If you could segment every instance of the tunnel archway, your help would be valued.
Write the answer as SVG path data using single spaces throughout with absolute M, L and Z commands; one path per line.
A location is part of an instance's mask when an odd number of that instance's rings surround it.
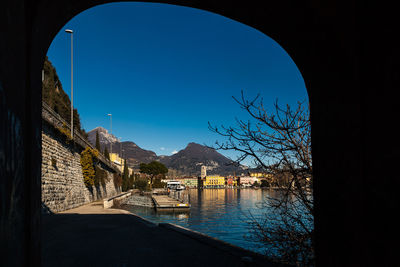
M 159 61 L 152 54 L 159 54 L 160 58 L 168 57 L 168 62 L 180 62 L 180 58 L 184 58 L 188 65 L 201 72 L 185 74 L 189 72 L 181 68 L 178 75 L 184 79 L 187 90 L 181 90 L 182 94 L 189 90 L 195 96 L 197 86 L 191 82 L 189 77 L 198 75 L 198 83 L 202 85 L 197 98 L 206 98 L 197 105 L 195 99 L 191 99 L 191 106 L 185 106 L 185 101 L 181 101 L 175 108 L 190 114 L 191 108 L 206 103 L 208 109 L 215 105 L 231 111 L 225 117 L 224 123 L 236 114 L 234 107 L 235 102 L 230 97 L 233 92 L 240 93 L 239 86 L 249 95 L 252 87 L 263 88 L 261 92 L 269 105 L 272 101 L 270 97 L 279 97 L 280 102 L 289 95 L 298 100 L 307 98 L 304 83 L 295 65 L 282 48 L 265 35 L 249 27 L 221 16 L 191 8 L 163 4 L 135 3 L 120 3 L 96 6 L 79 14 L 66 24 L 53 41 L 47 55 L 58 71 L 58 77 L 66 92 L 70 90 L 69 51 L 64 44 L 70 45 L 70 36 L 65 33 L 64 29 L 74 29 L 76 45 L 74 49 L 76 66 L 74 77 L 83 78 L 74 80 L 74 102 L 80 113 L 81 120 L 88 115 L 92 119 L 86 122 L 92 125 L 92 121 L 97 121 L 97 125 L 85 129 L 90 130 L 99 125 L 107 127 L 110 123 L 89 115 L 86 110 L 92 109 L 95 114 L 107 114 L 111 109 L 115 119 L 113 122 L 113 134 L 118 133 L 118 120 L 122 114 L 117 114 L 118 110 L 112 104 L 118 102 L 120 106 L 129 105 L 133 103 L 123 103 L 125 99 L 137 99 L 127 112 L 132 115 L 132 121 L 143 116 L 135 107 L 136 101 L 156 105 L 150 110 L 157 110 L 157 90 L 152 91 L 152 100 L 144 98 L 141 92 L 130 95 L 132 91 L 142 91 L 140 82 L 135 84 L 135 80 L 145 79 L 147 88 L 151 88 L 152 84 L 151 80 L 145 78 L 148 74 L 160 84 L 175 84 L 172 64 L 165 68 L 163 60 Z M 52 209 L 58 200 L 51 196 L 55 195 L 53 190 L 49 193 L 48 188 L 52 188 L 53 177 L 49 178 L 45 175 L 48 165 L 42 165 L 42 196 L 42 201 Z M 196 58 L 196 54 L 205 58 L 209 72 L 202 73 L 198 66 L 203 66 L 202 59 L 197 58 L 196 62 L 191 61 L 192 55 Z M 178 98 L 172 85 L 165 85 L 163 91 L 167 91 L 170 99 Z M 208 56 L 213 53 L 220 55 L 233 65 L 238 65 L 238 69 L 232 68 L 225 63 L 225 67 L 220 66 L 219 62 L 226 61 L 217 56 Z M 224 76 L 231 72 L 230 77 L 224 81 L 217 82 L 218 86 L 213 85 L 213 76 Z M 155 47 L 155 51 L 147 55 L 146 50 L 135 46 L 138 42 L 150 47 Z M 218 116 L 214 113 L 211 117 L 204 109 L 203 116 L 215 121 Z M 126 88 L 120 88 L 120 83 L 108 84 L 110 78 L 116 81 L 122 81 Z M 125 134 L 124 140 L 132 140 L 143 148 L 141 141 L 134 137 L 127 139 Z M 150 12 L 145 9 L 157 13 L 162 19 L 144 15 Z M 175 53 L 170 47 L 174 39 L 179 39 L 173 46 L 181 48 Z M 232 100 L 231 106 L 224 103 L 223 94 L 216 91 L 224 92 L 225 97 Z M 112 92 L 101 91 L 102 85 L 107 83 Z M 262 85 L 254 86 L 250 81 L 266 80 Z M 68 203 L 72 196 L 61 199 L 58 203 Z M 125 32 L 122 36 L 132 36 L 132 44 L 127 37 L 121 39 L 119 32 Z M 114 16 L 116 21 L 103 23 L 104 17 L 108 20 Z M 124 99 L 112 99 L 113 95 L 123 95 Z M 136 127 L 131 130 L 146 131 L 146 124 L 141 129 Z M 145 72 L 148 61 L 151 68 L 149 74 Z M 202 143 L 194 134 L 192 142 Z M 141 35 L 136 28 L 144 28 L 145 34 Z M 252 64 L 256 64 L 261 71 L 253 70 Z M 47 239 L 43 239 L 42 247 L 48 246 Z M 174 126 L 173 118 L 164 118 Z M 120 62 L 131 62 L 122 68 Z M 193 23 L 192 16 L 202 22 Z M 248 84 L 240 83 L 242 79 L 249 80 Z M 123 60 L 113 60 L 122 57 L 117 53 L 123 53 Z M 163 73 L 157 73 L 158 68 L 164 68 Z M 286 93 L 287 87 L 292 87 L 291 93 Z M 101 95 L 107 95 L 106 101 L 102 101 Z M 42 156 L 47 147 L 42 145 Z M 196 115 L 192 115 L 192 121 L 197 120 Z M 179 35 L 190 41 L 180 40 Z M 69 120 L 68 111 L 64 121 Z M 153 19 L 161 22 L 152 24 Z M 154 36 L 161 36 L 156 42 Z M 217 88 L 223 85 L 229 89 Z M 240 69 L 237 76 L 232 74 Z M 199 45 L 194 40 L 202 40 Z M 48 252 L 41 255 L 45 259 Z M 151 142 L 158 143 L 155 137 Z M 229 51 L 225 57 L 224 49 Z M 88 72 L 89 68 L 91 73 L 95 73 L 94 77 Z M 127 73 L 119 78 L 121 72 Z M 291 80 L 290 85 L 284 83 Z M 119 8 L 125 12 L 119 13 Z M 131 56 L 139 53 L 141 56 Z M 108 78 L 108 72 L 113 74 Z M 275 81 L 269 84 L 268 80 Z M 44 100 L 47 94 L 43 93 Z M 185 126 L 184 121 L 179 122 Z M 107 70 L 102 74 L 102 69 Z M 169 112 L 160 110 L 158 112 Z M 246 77 L 241 79 L 238 76 Z M 150 147 L 152 151 L 157 151 Z M 144 58 L 145 62 L 140 61 Z
M 259 12 L 251 15 L 258 15 L 259 19 L 271 18 L 267 23 L 259 24 L 255 16 L 254 21 L 249 21 L 246 15 L 243 15 L 240 11 L 227 9 L 223 5 L 214 7 L 202 6 L 185 3 L 184 6 L 196 8 L 213 12 L 235 20 L 257 29 L 278 42 L 288 53 L 296 63 L 303 76 L 307 89 L 307 79 L 304 75 L 307 73 L 307 69 L 310 65 L 309 58 L 304 58 L 306 62 L 302 62 L 303 53 L 296 53 L 296 49 L 299 47 L 308 47 L 306 43 L 301 43 L 306 41 L 302 36 L 303 40 L 299 39 L 298 36 L 293 36 L 294 32 L 290 27 L 291 25 L 286 25 L 283 23 L 276 23 L 283 17 L 277 18 L 273 18 Z M 47 27 L 51 26 L 47 29 L 48 34 L 39 40 L 46 40 L 39 49 L 40 49 L 40 53 L 45 53 L 53 39 L 60 29 L 71 19 L 82 12 L 97 5 L 95 4 L 88 3 L 87 6 L 74 9 L 63 17 L 58 16 L 54 19 L 54 23 L 47 23 Z M 276 9 L 288 9 L 285 6 L 275 5 L 269 8 L 271 14 Z M 305 16 L 306 14 L 299 12 L 293 12 L 291 16 Z M 49 14 L 62 14 L 62 9 L 57 12 L 52 12 Z M 294 44 L 291 38 L 294 38 L 297 42 Z M 299 21 L 304 21 L 304 18 L 299 18 Z M 181 3 L 167 3 L 180 5 Z M 55 8 L 61 8 L 58 4 Z M 310 101 L 311 103 L 311 96 L 309 91 Z M 35 51 L 31 54 L 37 54 Z M 287 34 L 283 33 L 287 30 Z M 312 103 L 310 105 L 312 108 Z

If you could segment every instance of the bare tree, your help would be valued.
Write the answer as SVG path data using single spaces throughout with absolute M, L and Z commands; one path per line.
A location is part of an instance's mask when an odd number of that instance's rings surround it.
M 252 160 L 256 167 L 269 174 L 271 179 L 269 184 L 279 185 L 280 190 L 272 192 L 262 205 L 265 212 L 262 217 L 256 217 L 251 214 L 247 216 L 252 227 L 249 237 L 263 244 L 267 256 L 276 261 L 302 266 L 312 266 L 314 261 L 313 222 L 314 215 L 312 191 L 313 185 L 312 169 L 310 124 L 308 103 L 299 102 L 294 110 L 288 105 L 284 108 L 279 107 L 277 100 L 274 104 L 273 112 L 268 112 L 263 104 L 263 100 L 259 95 L 250 101 L 245 98 L 243 92 L 240 99 L 234 98 L 241 108 L 245 110 L 251 117 L 247 121 L 236 119 L 236 125 L 227 127 L 223 126 L 217 128 L 209 123 L 209 129 L 223 137 L 225 141 L 215 143 L 214 148 L 218 150 L 232 150 L 242 152 L 235 162 L 239 163 L 248 158 Z

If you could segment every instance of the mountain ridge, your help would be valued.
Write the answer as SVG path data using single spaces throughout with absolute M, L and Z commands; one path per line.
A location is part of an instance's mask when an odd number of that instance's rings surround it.
M 99 139 L 102 152 L 105 146 L 112 146 L 112 152 L 121 154 L 120 153 L 122 149 L 122 157 L 127 159 L 127 162 L 130 167 L 137 169 L 140 163 L 148 163 L 152 161 L 158 161 L 162 163 L 173 172 L 179 175 L 199 176 L 203 165 L 207 166 L 207 174 L 213 174 L 228 175 L 243 172 L 248 168 L 243 165 L 237 165 L 230 159 L 221 154 L 214 149 L 194 142 L 189 142 L 185 148 L 172 155 L 158 155 L 153 151 L 144 149 L 140 147 L 132 141 L 119 142 L 117 138 L 111 134 L 104 127 L 97 127 L 88 132 L 88 140 L 94 145 L 96 141 L 96 131 L 99 131 Z

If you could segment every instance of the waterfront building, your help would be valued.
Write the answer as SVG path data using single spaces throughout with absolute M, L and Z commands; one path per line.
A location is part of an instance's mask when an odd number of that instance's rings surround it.
M 161 182 L 165 182 L 166 183 L 174 181 L 174 182 L 178 182 L 182 185 L 185 185 L 186 187 L 186 183 L 191 185 L 192 184 L 190 180 L 191 179 L 196 179 L 196 184 L 197 182 L 197 178 L 189 177 L 177 177 L 173 178 L 167 178 L 161 179 Z
M 122 174 L 124 167 L 124 158 L 123 160 L 120 156 L 119 158 L 119 154 L 115 153 L 110 153 L 110 159 L 112 163 L 114 163 L 121 172 Z M 128 172 L 130 176 L 133 172 L 133 169 L 129 167 L 128 168 Z
M 250 173 L 250 176 L 253 177 L 261 178 L 263 177 L 267 177 L 268 174 L 260 172 L 253 172 L 255 173 Z
M 207 175 L 207 167 L 203 165 L 201 167 L 201 178 L 205 178 Z
M 224 188 L 225 186 L 225 177 L 219 176 L 220 175 L 215 175 L 213 176 L 206 176 L 206 177 L 203 183 L 203 187 L 206 188 Z
M 183 180 L 183 185 L 184 183 L 185 187 L 192 188 L 197 188 L 198 186 L 198 178 L 196 177 L 185 177 Z
M 240 186 L 244 187 L 251 186 L 256 182 L 259 183 L 259 178 L 250 176 L 242 176 L 244 177 L 240 177 Z
M 115 164 L 120 167 L 123 165 L 123 159 L 119 157 L 119 154 L 115 153 L 109 153 L 110 158 L 111 162 Z
M 226 185 L 229 187 L 233 187 L 237 186 L 237 179 L 236 181 L 235 177 L 228 177 L 226 180 Z

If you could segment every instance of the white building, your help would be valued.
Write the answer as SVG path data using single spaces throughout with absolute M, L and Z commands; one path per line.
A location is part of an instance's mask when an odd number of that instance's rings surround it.
M 201 178 L 205 178 L 207 175 L 207 167 L 203 165 L 201 167 Z

